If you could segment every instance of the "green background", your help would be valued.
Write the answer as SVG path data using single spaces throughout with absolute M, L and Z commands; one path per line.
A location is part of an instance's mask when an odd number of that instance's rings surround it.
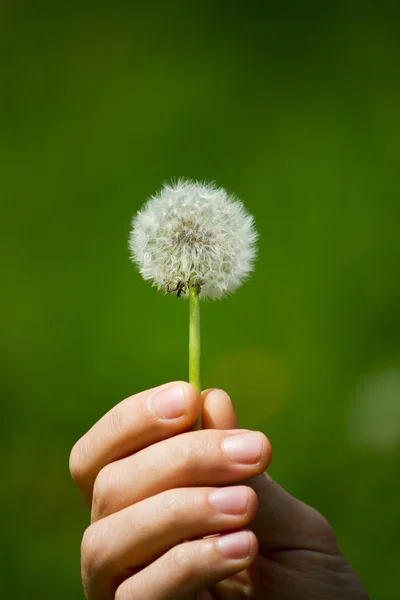
M 163 382 L 187 377 L 187 303 L 161 294 L 143 282 L 128 259 L 127 240 L 132 215 L 167 178 L 182 176 L 212 180 L 239 195 L 254 215 L 260 235 L 259 257 L 253 279 L 231 298 L 202 305 L 203 386 L 224 387 L 231 395 L 243 426 L 264 430 L 275 448 L 271 474 L 292 493 L 318 508 L 332 522 L 341 546 L 373 598 L 393 600 L 398 591 L 400 478 L 400 180 L 399 157 L 400 121 L 400 16 L 384 2 L 369 9 L 362 3 L 301 3 L 189 1 L 84 3 L 7 0 L 0 5 L 0 150 L 1 238 L 1 408 L 2 598 L 80 599 L 79 544 L 89 515 L 68 475 L 68 454 L 74 442 L 108 409 L 128 395 Z

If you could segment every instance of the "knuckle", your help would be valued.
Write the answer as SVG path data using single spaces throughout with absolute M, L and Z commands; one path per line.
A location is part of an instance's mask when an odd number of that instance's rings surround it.
M 198 445 L 196 441 L 196 437 L 190 434 L 187 434 L 181 438 L 179 445 L 174 446 L 173 450 L 168 457 L 169 466 L 173 472 L 178 473 L 181 475 L 186 475 L 192 470 L 195 464 L 195 458 L 198 453 Z
M 169 560 L 168 569 L 171 568 L 171 572 L 176 573 L 178 579 L 180 584 L 184 584 L 202 577 L 213 568 L 218 560 L 215 555 L 215 544 L 213 540 L 209 539 L 203 539 L 195 541 L 183 543 L 173 548 L 169 553 Z
M 170 519 L 174 522 L 178 522 L 182 517 L 182 513 L 184 509 L 185 505 L 184 499 L 181 497 L 183 496 L 176 491 L 172 491 L 174 492 L 169 493 L 165 499 L 165 509 Z
M 113 486 L 113 470 L 110 465 L 106 465 L 98 474 L 94 483 L 92 501 L 92 512 L 98 516 L 108 514 L 112 496 Z
M 82 440 L 79 440 L 74 446 L 70 454 L 69 461 L 69 470 L 72 478 L 75 483 L 79 484 L 83 480 L 85 476 L 85 471 L 84 462 L 82 451 Z
M 170 558 L 171 568 L 175 573 L 179 573 L 179 577 L 181 581 L 192 579 L 196 574 L 196 558 L 192 550 L 190 542 L 188 543 L 184 543 L 177 546 L 170 552 Z
M 203 514 L 209 509 L 208 492 L 189 488 L 190 489 L 178 489 L 170 491 L 165 494 L 163 509 L 172 523 L 181 523 L 183 519 L 192 517 L 194 510 L 196 515 Z
M 210 430 L 202 430 L 187 433 L 180 436 L 179 443 L 176 442 L 168 458 L 169 466 L 173 472 L 177 473 L 185 479 L 195 477 L 202 460 L 205 458 L 209 461 L 213 458 L 217 461 L 220 455 L 221 435 L 219 432 Z
M 104 537 L 101 532 L 101 528 L 97 525 L 90 525 L 84 533 L 81 545 L 82 576 L 85 581 L 91 578 L 94 571 L 97 570 L 98 566 L 102 561 L 102 557 L 104 550 Z
M 111 435 L 117 439 L 119 439 L 124 432 L 126 427 L 127 413 L 125 409 L 130 403 L 130 399 L 126 399 L 126 400 L 115 406 L 111 412 L 109 413 L 110 417 L 110 421 L 109 426 Z

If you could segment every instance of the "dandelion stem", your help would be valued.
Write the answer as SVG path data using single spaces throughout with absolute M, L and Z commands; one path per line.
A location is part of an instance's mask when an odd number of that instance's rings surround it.
M 200 375 L 200 310 L 199 287 L 190 285 L 189 288 L 189 382 L 196 390 L 200 396 L 201 392 Z M 194 429 L 201 429 L 202 425 L 202 417 L 201 410 Z

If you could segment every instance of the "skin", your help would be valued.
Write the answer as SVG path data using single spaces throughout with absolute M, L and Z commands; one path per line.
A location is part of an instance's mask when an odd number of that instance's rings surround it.
M 354 572 L 340 551 L 329 523 L 315 510 L 289 495 L 264 472 L 271 460 L 271 446 L 263 433 L 240 430 L 229 397 L 220 390 L 208 390 L 202 394 L 203 431 L 190 431 L 200 410 L 200 402 L 194 389 L 185 382 L 176 382 L 131 396 L 113 408 L 73 447 L 70 459 L 71 474 L 91 510 L 91 523 L 83 536 L 81 552 L 83 584 L 87 600 L 194 600 L 238 600 L 242 599 L 305 600 L 369 600 Z M 177 388 L 183 391 L 182 414 L 170 404 L 157 415 L 154 411 L 154 398 L 174 394 Z M 238 444 L 242 455 L 239 462 L 237 448 L 233 458 L 223 450 L 229 437 L 228 446 Z

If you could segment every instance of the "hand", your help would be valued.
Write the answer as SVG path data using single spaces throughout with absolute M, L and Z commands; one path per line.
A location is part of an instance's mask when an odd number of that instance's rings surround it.
M 195 391 L 186 383 L 177 383 L 141 393 L 122 402 L 103 417 L 75 446 L 71 454 L 70 467 L 72 475 L 92 509 L 92 523 L 85 533 L 82 544 L 82 578 L 88 600 L 132 600 L 136 598 L 154 600 L 191 599 L 197 591 L 203 599 L 275 598 L 366 599 L 365 594 L 351 569 L 338 550 L 330 527 L 319 514 L 288 495 L 263 473 L 270 461 L 271 453 L 268 441 L 261 433 L 239 431 L 229 398 L 222 392 L 213 390 L 203 394 L 203 416 L 205 431 L 188 432 L 196 418 L 200 407 Z M 229 486 L 251 478 L 250 484 Z M 253 519 L 252 531 L 246 528 Z

